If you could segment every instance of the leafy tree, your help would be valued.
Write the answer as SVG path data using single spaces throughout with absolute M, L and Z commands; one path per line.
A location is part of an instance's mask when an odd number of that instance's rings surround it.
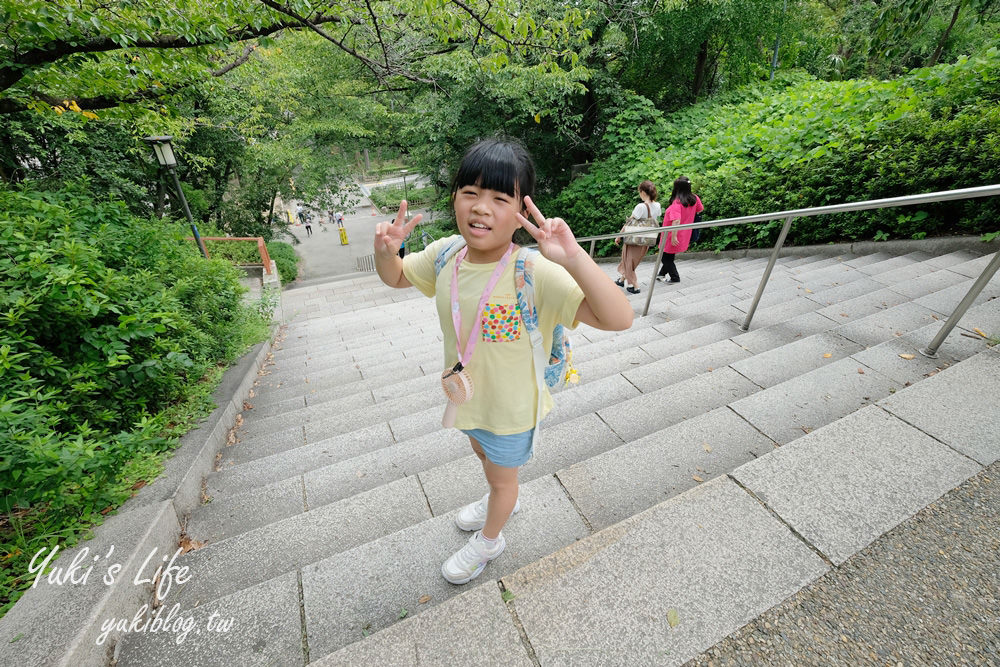
M 581 18 L 573 7 L 550 20 L 537 21 L 512 0 L 404 0 L 390 3 L 296 0 L 280 3 L 273 0 L 221 0 L 212 3 L 184 0 L 166 6 L 152 0 L 53 2 L 46 0 L 3 0 L 0 6 L 0 114 L 24 110 L 75 107 L 88 114 L 125 103 L 153 109 L 169 95 L 192 84 L 221 76 L 247 61 L 260 40 L 292 27 L 310 30 L 363 65 L 380 82 L 396 77 L 428 83 L 433 81 L 415 71 L 418 63 L 459 43 L 473 42 L 485 51 L 539 50 L 554 58 L 571 55 L 564 50 Z M 242 50 L 228 51 L 227 46 L 244 42 Z

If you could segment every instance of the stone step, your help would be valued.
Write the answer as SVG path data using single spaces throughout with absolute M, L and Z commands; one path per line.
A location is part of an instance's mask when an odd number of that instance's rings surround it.
M 761 387 L 767 388 L 835 362 L 852 354 L 864 350 L 863 346 L 831 332 L 821 332 L 757 354 L 731 363 L 731 367 L 742 375 Z
M 639 623 L 635 614 L 665 619 L 667 609 L 681 610 L 677 617 L 699 631 L 696 637 L 663 631 L 668 639 L 682 637 L 681 645 L 670 645 L 679 662 L 694 655 L 821 574 L 827 567 L 754 499 L 728 480 L 716 479 L 503 577 L 504 588 L 511 591 L 520 624 L 536 656 L 549 656 L 556 640 L 550 632 L 552 619 L 567 610 L 574 616 L 559 625 L 576 633 L 572 646 L 587 646 L 585 638 L 597 626 L 601 636 L 634 637 L 624 630 Z M 825 517 L 834 521 L 823 549 L 842 563 L 844 546 L 856 550 L 875 532 L 869 515 L 874 504 L 881 529 L 887 529 L 979 469 L 904 423 L 880 415 L 873 407 L 788 445 L 788 456 L 774 460 L 774 454 L 759 459 L 763 473 L 745 465 L 734 474 L 754 485 L 781 484 L 770 491 L 754 491 L 764 502 L 773 494 L 798 531 Z M 319 660 L 318 665 L 357 664 L 360 656 L 377 661 L 427 639 L 409 627 L 437 628 L 439 612 L 451 619 L 477 617 L 476 605 L 494 603 L 501 593 L 487 582 L 450 603 L 419 610 L 422 614 Z M 338 598 L 349 590 L 365 609 L 340 616 L 370 631 L 378 626 L 364 619 L 381 614 L 383 623 L 392 623 L 393 603 L 371 606 L 355 586 L 334 577 Z M 842 479 L 861 480 L 869 496 L 853 499 L 852 524 L 844 528 Z M 648 629 L 635 638 L 630 656 L 660 655 L 661 641 L 647 645 Z M 419 581 L 411 588 L 389 584 L 394 600 L 410 600 L 427 588 Z M 574 664 L 607 664 L 612 655 L 586 650 L 575 656 Z M 624 566 L 633 574 L 625 582 L 641 580 L 626 598 L 619 595 L 622 580 L 613 573 Z M 630 600 L 628 621 L 605 596 L 615 589 L 613 600 Z M 899 469 L 917 472 L 905 488 L 892 481 Z M 738 588 L 747 597 L 734 600 L 733 581 L 755 581 L 754 589 Z M 797 501 L 805 494 L 818 499 L 803 510 Z M 822 479 L 838 480 L 835 488 L 815 484 L 818 473 Z M 490 577 L 498 576 L 504 556 L 491 564 Z M 700 584 L 696 594 L 686 593 L 685 583 L 694 580 Z M 858 432 L 873 446 L 858 448 Z M 771 545 L 773 556 L 765 558 L 760 546 Z M 995 373 L 1000 372 L 997 353 L 992 353 Z M 675 530 L 668 530 L 672 516 L 680 520 Z M 351 643 L 351 628 L 338 636 Z M 647 544 L 661 556 L 653 558 L 644 548 Z M 933 390 L 927 394 L 934 402 L 941 392 Z M 677 548 L 678 558 L 661 557 Z M 716 558 L 725 558 L 725 567 L 714 565 Z M 328 596 L 324 609 L 337 607 Z M 689 536 L 689 527 L 697 524 L 699 532 Z M 1000 448 L 995 447 L 991 457 L 1000 457 Z M 786 490 L 786 480 L 798 488 Z M 636 566 L 622 565 L 634 559 Z
M 510 606 L 537 660 L 544 665 L 560 660 L 576 665 L 682 664 L 818 577 L 830 568 L 816 552 L 838 562 L 980 470 L 950 449 L 876 407 L 871 407 L 738 468 L 732 476 L 715 479 L 567 547 L 502 579 L 503 588 L 514 596 Z
M 898 383 L 850 358 L 844 358 L 730 403 L 731 409 L 768 437 L 782 445 L 875 402 L 903 387 Z
M 416 479 L 411 477 L 398 480 L 340 501 L 305 512 L 191 551 L 176 561 L 181 566 L 187 566 L 196 574 L 183 584 L 175 583 L 170 595 L 186 609 L 252 586 L 260 581 L 274 578 L 358 545 L 365 544 L 430 518 L 431 514 Z
M 417 618 L 446 600 L 464 592 L 465 588 L 447 583 L 440 574 L 441 564 L 468 540 L 470 534 L 459 530 L 454 523 L 454 511 L 377 540 L 339 553 L 302 569 L 303 601 L 311 655 L 321 656 L 364 638 L 364 634 L 377 632 L 397 622 L 404 608 L 408 616 Z M 495 580 L 560 549 L 587 535 L 589 531 L 556 480 L 549 475 L 524 484 L 520 490 L 521 511 L 512 517 L 504 529 L 507 546 L 503 556 L 490 564 L 490 578 Z
M 607 353 L 612 346 L 616 349 L 622 349 L 627 352 L 616 357 L 603 357 L 600 366 L 594 365 L 595 371 L 589 378 L 599 377 L 610 372 L 631 372 L 630 379 L 639 381 L 647 390 L 649 387 L 647 377 L 654 377 L 660 373 L 665 364 L 659 363 L 664 360 L 658 360 L 659 367 L 647 372 L 643 375 L 641 369 L 637 372 L 633 367 L 645 358 L 628 351 L 634 349 L 634 344 L 644 340 L 638 337 L 650 336 L 651 332 L 647 330 L 643 332 L 629 332 L 622 334 L 616 339 L 609 339 L 588 347 L 593 350 Z M 752 343 L 747 339 L 754 336 L 759 339 L 761 334 L 749 334 L 735 340 L 742 346 L 754 351 L 775 348 L 778 342 L 787 342 L 801 336 L 806 331 L 796 330 L 789 333 L 784 340 L 776 341 L 771 341 L 766 345 L 761 345 L 759 340 Z M 764 319 L 769 309 L 765 308 L 758 312 L 755 322 Z M 427 378 L 417 378 L 425 389 L 430 387 L 431 382 L 427 382 Z M 432 415 L 429 421 L 431 428 L 436 428 L 435 421 L 436 415 Z M 576 357 L 583 357 L 582 363 L 587 362 L 587 355 L 579 352 Z M 770 310 L 787 310 L 787 306 L 775 306 Z M 386 395 L 392 395 L 392 386 L 383 390 Z M 809 300 L 796 300 L 795 304 L 809 304 Z M 813 329 L 821 330 L 827 324 L 822 322 Z M 668 353 L 673 350 L 657 351 L 653 356 Z M 692 361 L 693 365 L 688 368 L 698 368 L 697 363 Z M 295 447 L 301 446 L 301 442 L 297 441 L 293 443 Z M 663 329 L 664 325 L 657 325 L 656 329 Z M 707 363 L 704 368 L 715 367 Z M 790 324 L 795 325 L 796 320 L 792 320 Z M 689 374 L 693 371 L 688 370 L 685 374 Z M 781 312 L 782 320 L 785 313 Z M 784 326 L 788 327 L 787 321 Z M 771 334 L 778 332 L 767 332 Z

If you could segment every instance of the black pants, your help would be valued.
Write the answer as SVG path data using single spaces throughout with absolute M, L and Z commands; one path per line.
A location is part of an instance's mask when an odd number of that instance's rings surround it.
M 664 276 L 669 274 L 671 282 L 679 282 L 680 278 L 675 263 L 675 254 L 667 253 L 663 253 L 661 266 L 659 270 L 659 276 Z

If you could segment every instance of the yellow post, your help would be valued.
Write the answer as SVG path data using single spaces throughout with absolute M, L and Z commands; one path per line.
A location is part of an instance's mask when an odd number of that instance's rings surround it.
M 346 229 L 342 225 L 339 229 L 340 239 L 341 245 L 348 245 L 348 239 Z

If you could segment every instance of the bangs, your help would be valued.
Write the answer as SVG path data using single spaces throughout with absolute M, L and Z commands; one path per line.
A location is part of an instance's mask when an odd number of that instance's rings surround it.
M 524 150 L 514 144 L 492 140 L 485 140 L 471 147 L 464 156 L 454 180 L 452 188 L 452 196 L 461 188 L 471 185 L 504 193 L 512 197 L 532 196 L 534 189 L 534 170 L 530 158 Z

